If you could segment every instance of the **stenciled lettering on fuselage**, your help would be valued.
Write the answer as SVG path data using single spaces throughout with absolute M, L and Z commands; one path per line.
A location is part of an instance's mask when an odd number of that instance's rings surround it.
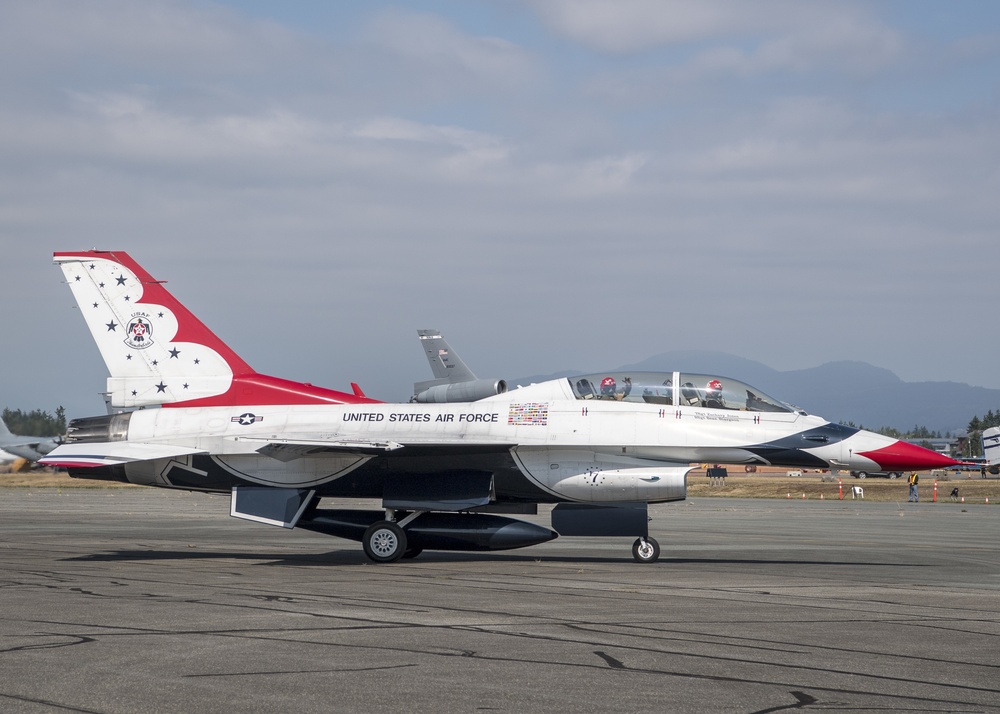
M 739 422 L 740 418 L 738 415 L 724 412 L 707 412 L 695 411 L 693 414 L 694 418 L 698 420 L 720 421 L 735 422 Z M 755 419 L 755 423 L 759 423 L 759 420 Z
M 388 413 L 374 412 L 344 412 L 342 421 L 349 422 L 385 422 L 396 423 L 407 422 L 428 423 L 432 422 L 453 423 L 499 423 L 499 413 L 460 413 L 392 412 Z

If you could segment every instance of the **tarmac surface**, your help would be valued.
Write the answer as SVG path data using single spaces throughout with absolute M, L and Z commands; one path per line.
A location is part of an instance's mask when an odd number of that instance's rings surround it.
M 426 552 L 415 559 L 384 566 L 368 563 L 357 543 L 231 519 L 226 498 L 150 489 L 0 489 L 0 711 L 8 712 L 333 712 L 705 712 L 849 711 L 1000 712 L 1000 506 L 779 500 L 698 499 L 652 508 L 651 532 L 664 549 L 659 563 L 643 565 L 631 560 L 631 539 L 562 539 L 523 550 L 481 554 Z

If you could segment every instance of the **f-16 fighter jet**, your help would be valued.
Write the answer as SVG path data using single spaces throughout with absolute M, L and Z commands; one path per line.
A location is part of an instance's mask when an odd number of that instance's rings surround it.
M 356 385 L 349 394 L 257 373 L 124 251 L 57 252 L 55 256 L 110 371 L 106 399 L 116 413 L 72 420 L 65 443 L 48 454 L 41 462 L 66 467 L 72 476 L 230 494 L 232 516 L 288 528 L 297 527 L 361 542 L 369 559 L 387 563 L 431 549 L 475 551 L 511 549 L 538 544 L 561 535 L 634 538 L 632 557 L 645 564 L 657 560 L 661 548 L 648 532 L 647 504 L 685 500 L 687 475 L 695 462 L 875 471 L 924 469 L 952 465 L 954 460 L 918 446 L 809 415 L 739 381 L 715 375 L 680 372 L 605 372 L 532 384 L 469 402 L 383 403 L 366 397 Z M 537 504 L 551 504 L 551 528 L 499 514 L 536 513 Z M 377 510 L 324 507 L 327 499 L 381 499 Z

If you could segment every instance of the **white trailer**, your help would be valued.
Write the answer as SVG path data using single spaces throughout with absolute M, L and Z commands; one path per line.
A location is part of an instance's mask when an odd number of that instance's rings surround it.
M 996 474 L 1000 473 L 1000 427 L 991 427 L 983 431 L 981 438 L 983 455 L 986 461 L 987 467 L 991 474 Z

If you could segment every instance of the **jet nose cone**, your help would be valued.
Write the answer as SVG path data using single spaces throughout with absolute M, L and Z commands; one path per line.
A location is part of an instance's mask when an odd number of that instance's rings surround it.
M 952 458 L 931 450 L 902 441 L 897 441 L 890 445 L 876 450 L 859 453 L 863 456 L 875 462 L 885 471 L 919 470 L 948 467 L 960 463 Z

